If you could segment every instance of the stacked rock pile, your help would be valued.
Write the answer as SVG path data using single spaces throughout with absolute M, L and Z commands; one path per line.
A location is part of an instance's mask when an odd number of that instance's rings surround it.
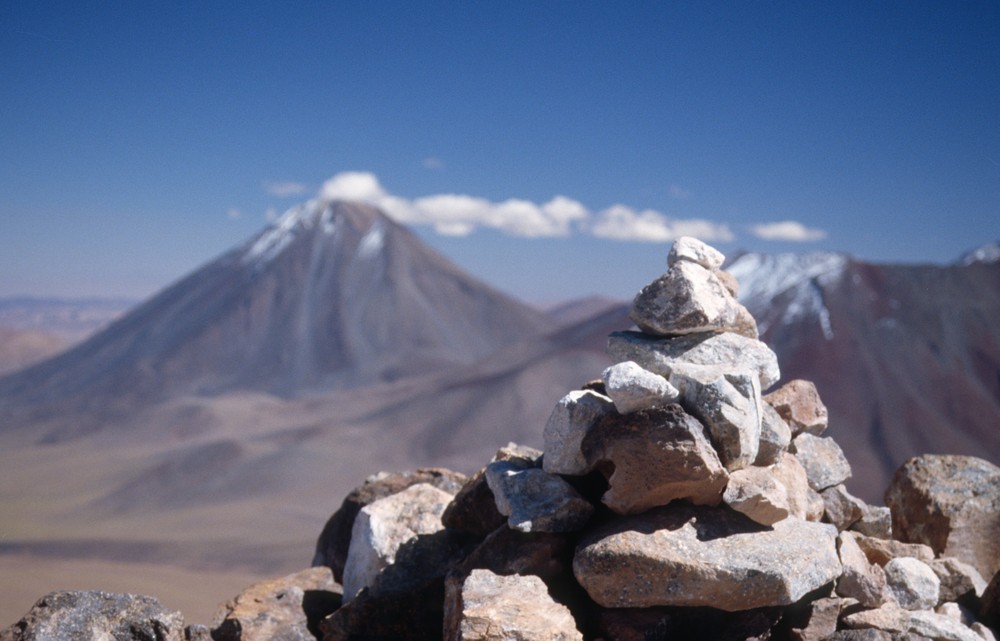
M 869 506 L 844 488 L 852 470 L 836 442 L 826 435 L 827 413 L 813 384 L 794 380 L 766 394 L 780 380 L 776 355 L 758 339 L 754 319 L 736 299 L 736 282 L 722 270 L 723 255 L 695 239 L 683 238 L 673 244 L 666 273 L 637 294 L 631 316 L 639 331 L 612 333 L 607 348 L 615 363 L 594 381 L 560 399 L 543 429 L 544 452 L 511 444 L 471 478 L 440 468 L 374 476 L 350 494 L 320 534 L 313 569 L 252 588 L 222 609 L 213 627 L 158 628 L 156 639 L 356 639 L 536 640 L 770 639 L 991 641 L 1000 618 L 1000 468 L 972 457 L 923 456 L 901 467 L 886 495 L 888 507 Z M 0 634 L 0 641 L 29 638 L 45 599 L 20 623 Z

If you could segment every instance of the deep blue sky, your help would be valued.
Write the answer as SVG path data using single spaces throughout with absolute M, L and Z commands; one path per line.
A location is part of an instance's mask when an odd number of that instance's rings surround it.
M 1000 2 L 299 2 L 56 2 L 8 0 L 0 4 L 0 294 L 146 296 L 258 231 L 270 216 L 315 195 L 328 178 L 345 171 L 369 172 L 385 194 L 424 205 L 431 218 L 440 194 L 462 194 L 492 205 L 519 198 L 540 207 L 558 195 L 572 200 L 587 216 L 550 237 L 532 238 L 477 226 L 465 236 L 442 236 L 434 225 L 417 225 L 418 233 L 470 271 L 525 299 L 543 301 L 599 293 L 624 298 L 662 270 L 668 243 L 602 238 L 598 222 L 617 204 L 631 216 L 647 209 L 664 230 L 695 218 L 723 233 L 712 242 L 725 252 L 743 248 L 771 251 L 837 250 L 878 261 L 947 262 L 972 247 L 1000 238 Z M 762 240 L 755 226 L 793 220 L 807 240 Z

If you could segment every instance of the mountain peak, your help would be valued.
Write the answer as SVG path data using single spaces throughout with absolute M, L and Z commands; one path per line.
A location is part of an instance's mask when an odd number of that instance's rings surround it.
M 977 263 L 993 263 L 1000 262 L 1000 241 L 996 241 L 982 245 L 969 251 L 962 255 L 956 263 L 961 266 L 968 266 Z

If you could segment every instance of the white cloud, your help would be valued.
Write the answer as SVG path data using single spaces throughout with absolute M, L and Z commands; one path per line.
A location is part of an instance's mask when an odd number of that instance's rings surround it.
M 561 237 L 579 233 L 588 233 L 598 237 L 624 241 L 668 242 L 684 235 L 696 236 L 706 241 L 731 241 L 734 237 L 726 225 L 699 219 L 673 219 L 653 210 L 636 211 L 623 205 L 616 205 L 595 215 L 581 203 L 560 194 L 542 204 L 515 198 L 494 202 L 484 198 L 461 194 L 435 194 L 411 200 L 390 194 L 383 188 L 374 174 L 367 172 L 342 172 L 325 182 L 318 196 L 325 200 L 353 200 L 366 202 L 380 208 L 396 221 L 407 224 L 432 226 L 438 234 L 453 236 L 469 235 L 479 228 L 494 229 L 510 235 L 524 237 Z
M 279 197 L 289 197 L 302 195 L 307 191 L 308 187 L 303 183 L 288 181 L 280 181 L 276 182 L 268 182 L 264 183 L 264 189 L 268 194 Z
M 773 240 L 797 242 L 808 242 L 822 240 L 827 236 L 827 232 L 821 229 L 809 228 L 796 221 L 789 220 L 750 226 L 751 233 L 757 237 L 766 240 Z

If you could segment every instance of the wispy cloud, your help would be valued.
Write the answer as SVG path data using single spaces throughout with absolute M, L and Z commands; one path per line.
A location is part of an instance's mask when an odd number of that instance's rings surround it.
M 287 197 L 300 196 L 308 191 L 308 186 L 302 183 L 290 181 L 278 181 L 274 182 L 265 182 L 264 187 L 265 191 L 272 196 L 283 197 Z
M 240 210 L 237 208 L 230 208 L 226 211 L 226 215 L 229 219 L 234 220 L 239 219 L 242 215 Z
M 676 199 L 685 200 L 689 199 L 691 196 L 691 192 L 688 190 L 678 185 L 674 184 L 670 186 L 669 191 L 671 197 Z
M 827 232 L 821 229 L 809 228 L 797 221 L 788 220 L 777 222 L 754 225 L 749 228 L 754 236 L 766 240 L 774 240 L 794 242 L 814 242 L 826 238 Z
M 574 199 L 559 194 L 541 205 L 528 200 L 512 198 L 499 202 L 463 194 L 437 194 L 410 200 L 391 194 L 383 188 L 374 174 L 367 172 L 342 172 L 325 182 L 318 196 L 326 200 L 351 200 L 367 202 L 380 208 L 397 221 L 408 224 L 432 226 L 438 234 L 454 236 L 469 235 L 478 228 L 489 228 L 519 237 L 557 237 L 581 234 L 622 241 L 655 242 L 669 242 L 683 235 L 695 236 L 707 241 L 730 241 L 735 237 L 727 225 L 701 219 L 676 219 L 654 210 L 637 211 L 619 204 L 594 213 Z
M 441 170 L 445 168 L 445 163 L 439 158 L 435 156 L 431 156 L 424 158 L 421 162 L 422 167 L 429 170 Z

